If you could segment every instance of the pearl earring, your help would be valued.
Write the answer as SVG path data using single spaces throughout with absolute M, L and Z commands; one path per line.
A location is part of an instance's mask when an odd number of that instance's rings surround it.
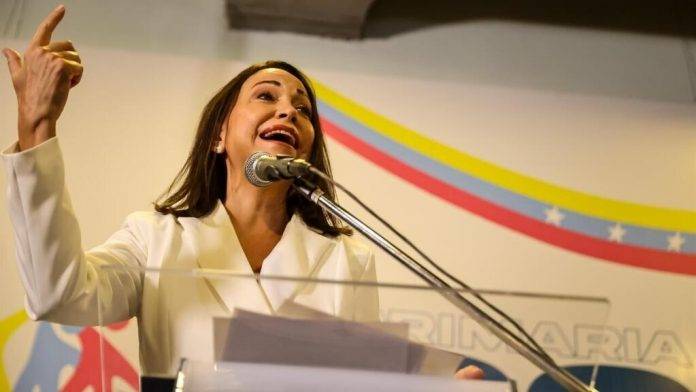
M 218 154 L 220 154 L 224 152 L 224 146 L 222 142 L 220 141 L 219 141 L 214 148 L 214 152 Z

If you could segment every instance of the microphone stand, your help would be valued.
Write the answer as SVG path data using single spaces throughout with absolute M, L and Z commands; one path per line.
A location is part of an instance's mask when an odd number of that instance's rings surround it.
M 519 337 L 501 325 L 483 310 L 465 298 L 455 289 L 421 264 L 349 212 L 336 203 L 324 196 L 324 192 L 315 185 L 303 178 L 297 177 L 292 185 L 299 193 L 334 216 L 340 219 L 361 233 L 432 287 L 437 289 L 442 296 L 469 316 L 481 326 L 504 342 L 547 374 L 567 390 L 579 392 L 597 392 L 597 390 L 588 386 L 567 371 L 551 363 L 537 352 L 529 348 L 525 342 Z

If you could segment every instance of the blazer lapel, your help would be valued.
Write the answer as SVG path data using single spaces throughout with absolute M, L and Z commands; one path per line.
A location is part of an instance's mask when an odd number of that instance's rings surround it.
M 310 230 L 298 215 L 293 215 L 286 228 L 280 241 L 264 261 L 261 271 L 261 278 L 265 275 L 309 278 L 315 275 L 317 270 L 321 268 L 330 252 L 335 247 L 335 241 Z M 300 290 L 307 290 L 307 282 L 274 280 L 267 280 L 261 279 L 261 284 L 273 309 L 278 310 L 285 302 L 294 298 Z M 326 311 L 330 311 L 325 306 L 321 306 Z
M 218 201 L 216 208 L 211 214 L 202 218 L 180 218 L 179 220 L 183 227 L 185 239 L 192 247 L 197 258 L 197 264 L 199 268 L 221 273 L 219 277 L 207 277 L 203 280 L 209 287 L 212 293 L 226 310 L 231 311 L 237 307 L 258 312 L 269 313 L 269 308 L 260 287 L 255 279 L 246 277 L 231 277 L 224 274 L 230 272 L 234 273 L 252 275 L 253 273 L 240 244 L 233 226 L 222 203 Z
M 184 229 L 185 241 L 189 243 L 196 257 L 199 268 L 213 270 L 219 272 L 231 272 L 251 275 L 253 273 L 239 242 L 238 238 L 222 203 L 218 202 L 216 209 L 208 216 L 201 218 L 178 218 Z M 298 215 L 293 215 L 286 227 L 280 240 L 263 262 L 260 275 L 299 277 L 304 278 L 312 277 L 320 269 L 337 242 L 310 230 Z M 312 289 L 304 282 L 263 279 L 259 283 L 254 279 L 235 277 L 224 278 L 223 274 L 220 278 L 205 278 L 213 294 L 230 312 L 236 307 L 264 313 L 275 313 L 286 301 L 295 297 L 300 290 Z M 327 312 L 333 312 L 333 298 L 320 298 L 325 303 L 314 305 Z

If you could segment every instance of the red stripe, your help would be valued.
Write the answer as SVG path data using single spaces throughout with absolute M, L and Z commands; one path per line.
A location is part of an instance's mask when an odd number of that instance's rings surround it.
M 446 183 L 412 167 L 375 148 L 335 125 L 325 118 L 321 118 L 322 130 L 334 139 L 377 165 L 426 191 L 455 205 L 494 222 L 553 245 L 586 255 L 622 264 L 644 268 L 690 275 L 696 275 L 696 256 L 673 252 L 662 251 L 648 248 L 610 242 L 567 230 L 523 215 L 483 199 Z

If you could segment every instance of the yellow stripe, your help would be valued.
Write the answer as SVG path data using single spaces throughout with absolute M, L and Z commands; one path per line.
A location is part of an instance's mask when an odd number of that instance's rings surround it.
M 501 187 L 544 203 L 586 215 L 617 222 L 672 231 L 687 232 L 696 232 L 696 211 L 663 208 L 608 199 L 560 187 L 547 182 L 514 172 L 464 153 L 421 135 L 357 104 L 333 91 L 325 85 L 313 80 L 317 95 L 320 99 L 349 117 L 382 135 L 410 148 L 431 159 Z
M 0 321 L 0 357 L 4 357 L 4 352 L 5 346 L 10 337 L 28 318 L 24 310 L 21 310 Z M 7 376 L 2 358 L 0 358 L 0 392 L 11 391 L 10 383 Z

